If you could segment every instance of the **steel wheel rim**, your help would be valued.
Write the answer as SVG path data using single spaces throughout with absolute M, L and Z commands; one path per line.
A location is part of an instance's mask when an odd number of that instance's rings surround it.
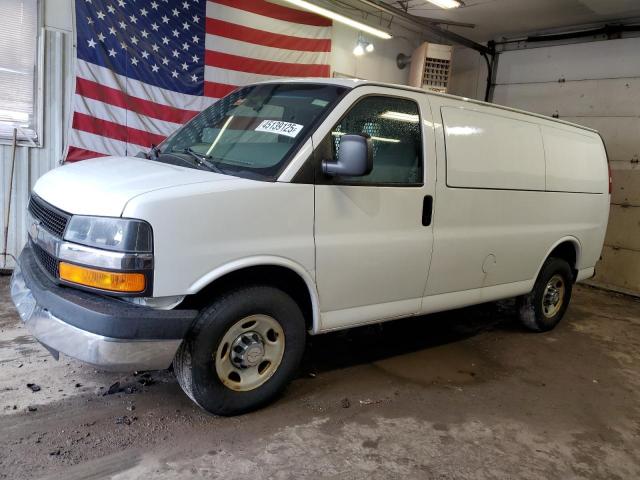
M 565 282 L 562 276 L 558 274 L 556 274 L 549 279 L 542 296 L 542 310 L 545 317 L 550 318 L 554 317 L 559 311 L 563 305 L 565 293 L 566 291 Z
M 227 387 L 235 391 L 250 391 L 263 385 L 277 370 L 284 356 L 285 344 L 285 337 L 283 329 L 277 320 L 270 316 L 261 314 L 246 316 L 239 320 L 230 327 L 224 335 L 216 350 L 214 359 L 216 372 L 221 382 Z

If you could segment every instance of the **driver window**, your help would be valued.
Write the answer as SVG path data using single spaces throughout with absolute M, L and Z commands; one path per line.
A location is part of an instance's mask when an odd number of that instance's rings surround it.
M 373 168 L 370 174 L 360 177 L 335 177 L 331 183 L 350 184 L 369 184 L 423 185 L 422 143 L 418 105 L 413 101 L 405 99 L 381 96 L 369 96 L 359 101 L 330 132 L 332 156 L 335 162 L 340 146 L 340 137 L 345 134 L 366 134 L 371 137 L 373 150 Z

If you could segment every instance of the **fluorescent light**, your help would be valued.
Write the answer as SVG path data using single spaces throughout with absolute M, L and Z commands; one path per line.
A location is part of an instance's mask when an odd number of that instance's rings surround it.
M 383 39 L 389 39 L 393 37 L 388 33 L 352 19 L 332 11 L 303 0 L 284 0 L 287 2 L 294 5 L 317 14 L 336 21 Z
M 447 136 L 448 135 L 461 136 L 465 136 L 478 134 L 482 133 L 482 129 L 474 127 L 468 126 L 453 126 L 451 127 L 447 127 L 445 128 Z
M 370 137 L 372 141 L 376 141 L 390 143 L 400 143 L 399 139 L 390 138 L 382 137 L 372 136 Z M 334 131 L 331 135 L 338 137 L 342 136 L 346 134 L 345 132 L 338 132 Z
M 426 0 L 429 2 L 439 7 L 444 9 L 448 9 L 457 8 L 461 6 L 461 2 L 457 0 Z
M 387 138 L 383 137 L 371 136 L 372 141 L 376 141 L 390 143 L 400 143 L 400 141 L 399 139 Z
M 388 111 L 378 115 L 382 118 L 404 122 L 413 123 L 419 123 L 419 116 L 400 112 Z

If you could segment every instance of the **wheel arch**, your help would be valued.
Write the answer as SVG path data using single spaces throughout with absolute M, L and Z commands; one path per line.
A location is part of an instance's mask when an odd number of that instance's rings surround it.
M 288 258 L 273 256 L 254 256 L 233 261 L 218 267 L 200 278 L 189 287 L 185 303 L 191 306 L 197 307 L 207 303 L 216 293 L 234 286 L 244 284 L 248 282 L 272 285 L 282 289 L 291 296 L 299 305 L 305 318 L 307 330 L 314 334 L 318 332 L 320 319 L 319 308 L 319 299 L 313 276 L 302 265 Z
M 577 275 L 579 263 L 580 265 L 581 251 L 581 245 L 578 239 L 572 236 L 566 236 L 555 242 L 547 251 L 539 265 L 534 278 L 537 278 L 544 264 L 549 257 L 557 257 L 566 260 L 569 264 L 574 275 L 574 282 Z

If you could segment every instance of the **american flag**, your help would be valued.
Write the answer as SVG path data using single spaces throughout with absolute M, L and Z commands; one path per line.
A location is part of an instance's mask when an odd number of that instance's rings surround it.
M 331 21 L 319 16 L 263 0 L 76 0 L 77 55 L 75 71 L 76 85 L 66 161 L 73 161 L 105 155 L 133 155 L 158 143 L 201 110 L 239 86 L 258 81 L 281 77 L 325 77 L 330 75 Z

